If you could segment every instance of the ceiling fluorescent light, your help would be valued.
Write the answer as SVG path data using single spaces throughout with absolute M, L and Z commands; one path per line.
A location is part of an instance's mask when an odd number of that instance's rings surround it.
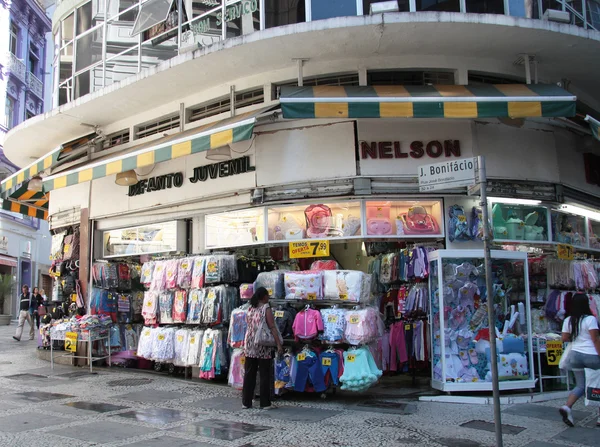
M 510 198 L 494 197 L 488 197 L 489 202 L 509 204 L 533 205 L 540 205 L 541 201 L 539 200 L 521 199 Z
M 596 212 L 588 209 L 579 207 L 574 205 L 562 205 L 559 210 L 569 213 L 587 217 L 600 222 L 600 212 Z

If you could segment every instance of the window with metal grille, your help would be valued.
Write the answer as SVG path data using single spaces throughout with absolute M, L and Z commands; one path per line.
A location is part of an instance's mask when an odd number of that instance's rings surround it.
M 224 96 L 208 102 L 192 107 L 188 111 L 188 122 L 193 122 L 230 111 L 230 96 Z M 240 92 L 236 92 L 235 101 L 235 108 L 238 109 L 256 104 L 260 104 L 264 102 L 264 87 L 252 89 Z
M 450 71 L 432 70 L 381 70 L 367 71 L 367 85 L 413 85 L 417 86 L 422 85 L 455 85 L 455 79 L 454 72 Z
M 344 74 L 336 74 L 311 77 L 303 79 L 303 86 L 310 86 L 358 86 L 359 82 L 358 73 L 348 73 Z M 280 83 L 273 84 L 273 96 L 279 100 L 281 87 L 286 86 L 297 86 L 297 80 L 294 80 Z
M 156 120 L 139 125 L 135 127 L 135 139 L 141 139 L 153 135 L 165 132 L 169 130 L 179 128 L 180 124 L 180 118 L 178 113 L 171 115 L 159 118 Z
M 514 78 L 484 73 L 473 72 L 469 72 L 468 77 L 468 85 L 497 84 L 525 84 L 524 80 L 514 77 Z
M 130 133 L 129 128 L 121 131 L 113 133 L 107 136 L 103 143 L 102 150 L 104 150 L 128 143 L 130 140 Z

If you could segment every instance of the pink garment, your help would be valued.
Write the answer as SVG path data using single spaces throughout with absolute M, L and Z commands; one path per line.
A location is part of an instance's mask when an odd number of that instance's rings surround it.
M 381 340 L 382 358 L 382 366 L 381 368 L 384 372 L 390 370 L 390 355 L 391 351 L 390 346 L 390 333 L 386 331 L 383 336 Z
M 323 331 L 324 329 L 323 323 L 320 312 L 318 310 L 308 309 L 299 312 L 296 317 L 292 328 L 296 338 L 301 339 L 311 339 L 316 337 L 319 331 Z
M 405 336 L 404 332 L 403 323 L 399 322 L 392 325 L 390 329 L 390 335 L 389 340 L 391 353 L 390 354 L 390 371 L 398 371 L 398 365 L 408 361 L 408 356 L 406 348 Z

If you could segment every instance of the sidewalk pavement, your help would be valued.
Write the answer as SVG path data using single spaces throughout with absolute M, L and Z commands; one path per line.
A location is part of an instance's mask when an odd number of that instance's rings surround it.
M 419 402 L 415 397 L 393 398 L 339 392 L 323 400 L 318 397 L 292 393 L 277 403 L 278 408 L 268 411 L 256 409 L 242 410 L 239 392 L 221 384 L 183 380 L 159 373 L 148 373 L 132 370 L 97 368 L 92 375 L 84 368 L 57 366 L 52 370 L 49 363 L 37 358 L 33 341 L 16 342 L 12 338 L 14 325 L 0 327 L 0 446 L 14 447 L 93 446 L 133 446 L 204 447 L 215 446 L 248 447 L 252 446 L 303 447 L 343 446 L 478 447 L 495 445 L 493 426 L 493 410 L 491 406 Z M 562 400 L 537 404 L 523 404 L 503 407 L 504 446 L 511 447 L 599 446 L 600 428 L 595 428 L 596 413 L 578 403 L 575 413 L 577 427 L 567 428 L 556 411 Z

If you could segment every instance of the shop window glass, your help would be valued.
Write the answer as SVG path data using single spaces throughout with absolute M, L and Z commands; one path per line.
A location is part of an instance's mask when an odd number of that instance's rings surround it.
M 178 221 L 172 221 L 158 224 L 107 231 L 103 232 L 103 246 L 104 250 L 103 257 L 109 257 L 156 253 L 177 251 L 178 231 Z
M 547 220 L 548 214 L 548 210 L 544 207 L 534 205 L 494 203 L 492 205 L 492 220 L 494 231 L 494 239 L 499 240 L 545 242 L 549 242 L 549 236 Z
M 416 0 L 416 11 L 431 11 L 454 12 L 460 12 L 460 0 Z
M 182 47 L 198 44 L 203 47 L 211 45 L 221 40 L 222 34 L 222 22 L 221 17 L 222 13 L 221 9 L 208 13 L 207 12 L 212 9 L 207 7 L 206 11 L 202 11 L 202 15 L 196 15 L 196 9 L 194 9 L 195 18 L 189 25 L 188 29 L 185 30 L 182 35 Z
M 291 24 L 304 22 L 306 21 L 305 10 L 305 0 L 264 0 L 266 28 L 269 28 Z
M 443 235 L 443 210 L 441 201 L 432 200 L 428 201 L 366 201 L 366 229 L 365 234 L 371 237 L 430 237 Z
M 13 55 L 18 56 L 18 39 L 19 33 L 17 25 L 11 22 L 10 26 L 9 45 L 9 50 Z
M 159 24 L 166 21 L 168 15 L 172 4 L 172 0 L 149 0 L 142 4 L 131 34 L 133 36 L 134 36 Z
M 587 245 L 585 229 L 585 217 L 565 213 L 557 211 L 552 211 L 551 216 L 552 225 L 553 241 L 564 244 L 568 244 L 582 247 Z
M 466 9 L 468 13 L 493 14 L 504 14 L 504 0 L 466 0 Z
M 76 33 L 77 36 L 92 28 L 94 26 L 92 18 L 92 3 L 91 1 L 76 9 L 77 18 L 77 22 Z
M 66 43 L 71 41 L 74 37 L 74 12 L 64 19 L 62 23 L 61 35 L 62 39 L 62 45 L 66 44 Z
M 385 1 L 386 0 L 363 0 L 363 14 L 366 15 L 370 15 L 370 10 L 371 4 L 378 3 Z M 398 7 L 398 12 L 409 12 L 410 8 L 410 2 L 407 0 L 399 0 L 397 1 Z
M 260 21 L 259 2 L 256 0 L 242 0 L 227 6 L 225 17 L 225 21 L 227 28 L 227 38 L 234 37 L 251 33 L 260 30 Z
M 272 208 L 268 209 L 268 241 L 286 241 L 310 239 L 348 238 L 361 236 L 361 211 L 360 202 L 349 202 L 345 203 L 322 203 L 306 204 L 293 206 Z
M 205 238 L 206 248 L 229 247 L 242 246 L 265 242 L 264 208 L 253 208 L 244 210 L 208 215 L 205 217 Z
M 600 222 L 589 219 L 588 221 L 589 237 L 589 247 L 593 249 L 600 249 Z
M 76 64 L 75 71 L 78 72 L 101 60 L 102 54 L 103 29 L 101 27 L 81 37 L 77 38 L 76 43 L 76 55 L 75 62 Z
M 357 4 L 356 0 L 329 0 L 325 1 L 321 0 L 311 0 L 311 21 L 331 18 L 337 17 L 352 16 L 357 16 Z

